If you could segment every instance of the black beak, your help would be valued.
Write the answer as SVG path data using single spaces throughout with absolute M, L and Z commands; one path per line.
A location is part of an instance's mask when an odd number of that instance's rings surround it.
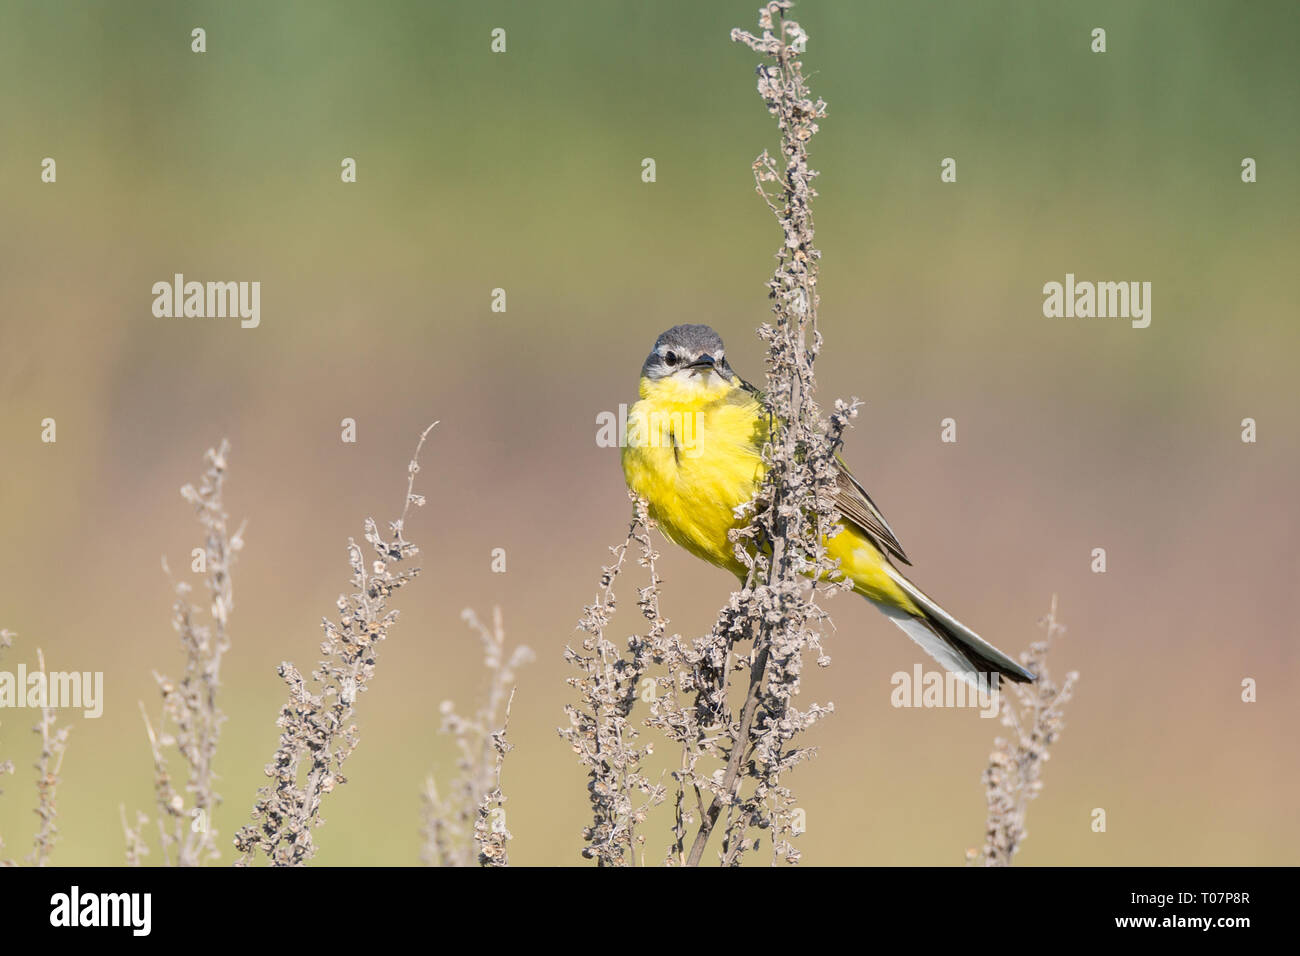
M 685 366 L 693 374 L 705 374 L 709 371 L 716 373 L 724 380 L 729 382 L 733 380 L 733 376 L 724 359 L 716 359 L 711 355 L 705 352 L 694 361 Z

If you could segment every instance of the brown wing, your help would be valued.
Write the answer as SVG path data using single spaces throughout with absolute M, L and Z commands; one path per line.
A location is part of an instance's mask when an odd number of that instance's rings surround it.
M 856 480 L 841 457 L 837 455 L 837 461 L 840 466 L 835 504 L 843 519 L 867 535 L 882 551 L 894 556 L 906 564 L 911 564 L 893 531 L 862 485 Z

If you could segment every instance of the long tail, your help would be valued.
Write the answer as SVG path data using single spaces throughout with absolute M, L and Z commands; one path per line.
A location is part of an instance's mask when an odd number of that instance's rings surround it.
M 943 666 L 974 685 L 978 674 L 998 674 L 1018 683 L 1033 682 L 1037 677 L 957 620 L 887 562 L 884 566 L 890 576 L 923 613 L 916 615 L 881 604 L 876 604 L 894 623 Z

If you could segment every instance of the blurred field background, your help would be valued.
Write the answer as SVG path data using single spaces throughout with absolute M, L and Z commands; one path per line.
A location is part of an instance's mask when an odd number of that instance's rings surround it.
M 731 26 L 753 29 L 756 3 L 0 3 L 0 534 L 0 623 L 20 635 L 0 667 L 33 666 L 40 646 L 52 669 L 105 671 L 107 703 L 99 721 L 61 712 L 74 725 L 60 789 L 56 863 L 120 864 L 119 804 L 152 810 L 151 763 L 136 700 L 158 710 L 151 672 L 182 669 L 160 554 L 183 571 L 200 536 L 178 487 L 199 477 L 203 449 L 230 437 L 229 512 L 248 523 L 223 674 L 220 843 L 244 823 L 277 738 L 281 659 L 309 666 L 347 575 L 344 547 L 366 517 L 395 518 L 415 437 L 436 418 L 419 485 L 430 503 L 409 522 L 426 574 L 393 602 L 403 612 L 358 709 L 362 736 L 345 785 L 326 800 L 317 864 L 417 863 L 420 785 L 429 769 L 448 779 L 455 752 L 437 728 L 444 698 L 469 709 L 485 675 L 460 608 L 502 606 L 510 636 L 539 654 L 520 676 L 504 781 L 513 864 L 576 864 L 587 810 L 584 774 L 555 731 L 570 695 L 561 653 L 630 514 L 615 450 L 595 446 L 596 414 L 635 400 L 636 372 L 658 331 L 681 320 L 714 324 L 741 374 L 762 378 L 758 324 L 778 230 L 752 188 L 750 162 L 776 135 L 754 90 L 753 55 L 727 39 Z M 821 394 L 866 400 L 846 453 L 908 548 L 920 584 L 1006 651 L 1023 649 L 1055 592 L 1068 630 L 1052 661 L 1083 673 L 1018 862 L 1025 864 L 1295 864 L 1300 849 L 1296 590 L 1300 558 L 1296 303 L 1299 7 L 1281 3 L 859 3 L 806 0 L 795 13 L 812 38 L 806 62 L 831 114 L 813 144 L 823 269 Z M 958 864 L 983 833 L 982 771 L 997 726 L 971 712 L 892 709 L 889 676 L 924 658 L 864 601 L 835 598 L 834 666 L 805 680 L 804 700 L 835 701 L 836 714 L 807 738 L 821 753 L 789 778 L 807 814 L 805 863 Z M 152 317 L 150 285 L 179 271 L 189 279 L 262 281 L 262 324 Z M 1154 283 L 1151 328 L 1111 319 L 1044 319 L 1041 287 L 1065 277 Z M 34 827 L 34 711 L 0 711 L 0 755 L 19 765 L 0 797 L 0 827 L 10 856 L 26 856 Z M 707 631 L 733 580 L 664 546 L 665 612 L 683 633 Z M 639 624 L 629 581 L 617 635 Z M 1092 27 L 1107 28 L 1109 53 L 1088 52 Z M 1107 548 L 1109 573 L 1089 572 L 1091 548 Z M 342 157 L 357 158 L 359 183 L 339 182 Z M 957 158 L 958 183 L 940 184 L 939 161 Z M 489 53 L 491 28 L 507 29 L 508 53 Z M 44 156 L 58 160 L 58 184 L 39 182 Z M 1259 161 L 1259 183 L 1239 181 L 1244 156 Z M 958 444 L 939 443 L 944 417 L 958 420 Z M 341 418 L 357 419 L 358 444 L 340 442 Z M 57 445 L 38 440 L 45 416 L 58 419 Z M 1258 703 L 1240 702 L 1242 678 L 1259 680 Z M 192 27 L 206 28 L 208 53 L 190 53 Z M 1258 420 L 1258 444 L 1239 441 L 1245 416 Z M 489 311 L 494 287 L 507 289 L 508 312 Z M 495 547 L 507 549 L 507 574 L 489 571 Z M 658 182 L 641 183 L 642 158 L 656 159 Z M 1095 807 L 1108 811 L 1107 833 L 1089 829 Z

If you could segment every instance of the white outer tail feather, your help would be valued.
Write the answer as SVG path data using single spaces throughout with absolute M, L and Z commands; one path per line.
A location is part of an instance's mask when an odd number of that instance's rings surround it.
M 923 621 L 908 613 L 899 609 L 877 604 L 878 608 L 928 654 L 948 671 L 953 673 L 977 690 L 987 692 L 990 686 L 987 682 L 982 685 L 976 672 L 972 670 L 970 664 L 956 653 L 947 642 L 932 631 Z M 992 675 L 993 679 L 997 681 L 998 675 Z
M 951 632 L 955 640 L 969 648 L 977 656 L 1008 670 L 1017 672 L 1031 680 L 1033 676 L 1020 664 L 983 639 L 968 627 L 958 621 L 898 570 L 886 562 L 885 569 L 889 575 L 923 612 L 943 629 Z M 929 654 L 947 669 L 957 674 L 973 686 L 978 686 L 978 675 L 972 662 L 966 658 L 943 637 L 936 633 L 924 622 L 898 609 L 876 605 Z M 994 688 L 1004 675 L 991 673 Z

